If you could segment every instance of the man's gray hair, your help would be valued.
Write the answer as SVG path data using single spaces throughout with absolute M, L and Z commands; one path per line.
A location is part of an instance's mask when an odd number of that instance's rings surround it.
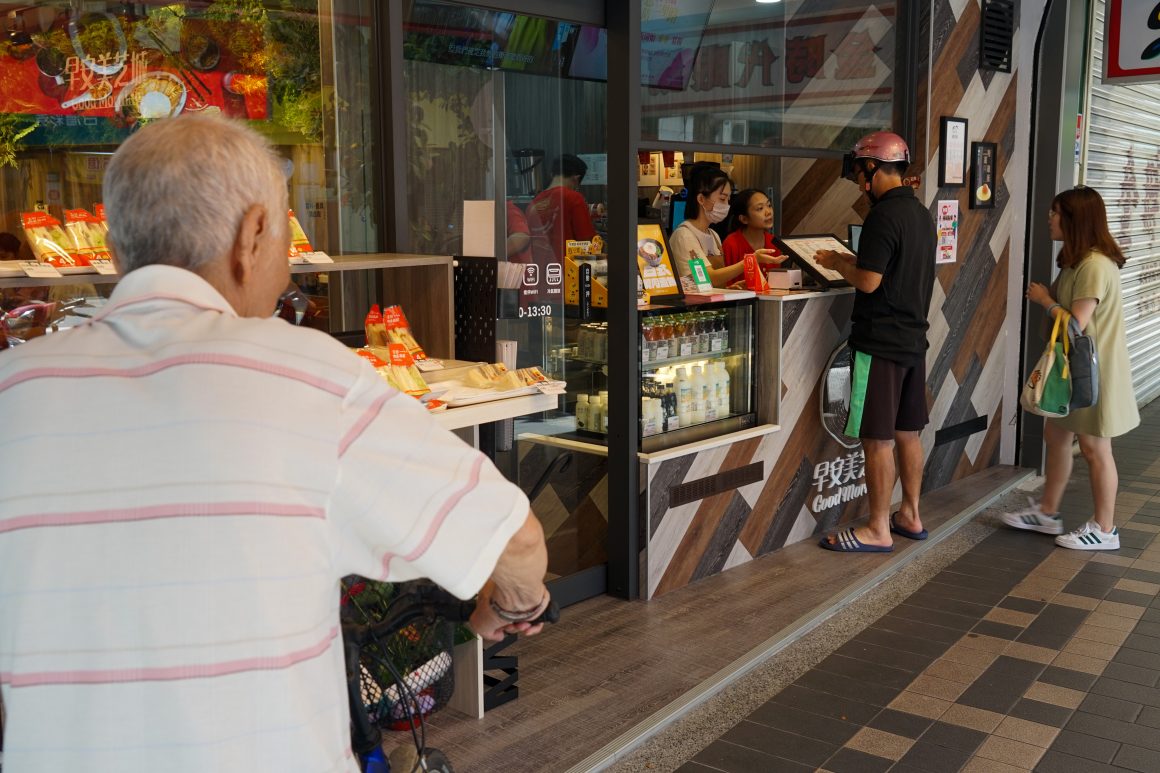
M 123 273 L 151 264 L 164 264 L 198 271 L 229 252 L 243 216 L 254 204 L 266 207 L 273 229 L 288 229 L 286 186 L 282 161 L 265 138 L 242 124 L 219 117 L 188 114 L 151 123 L 124 142 L 111 160 L 104 178 L 104 202 L 109 229 L 108 239 Z

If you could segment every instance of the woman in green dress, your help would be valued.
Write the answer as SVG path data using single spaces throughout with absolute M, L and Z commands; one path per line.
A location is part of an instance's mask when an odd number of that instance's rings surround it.
M 1032 281 L 1025 296 L 1046 309 L 1051 320 L 1063 313 L 1070 313 L 1086 333 L 1094 339 L 1099 363 L 1099 390 L 1096 405 L 1070 412 L 1065 418 L 1045 418 L 1044 435 L 1047 454 L 1045 488 L 1040 502 L 1024 510 L 1003 514 L 1005 524 L 1017 528 L 1056 535 L 1056 545 L 1083 550 L 1115 550 L 1121 546 L 1113 518 L 1118 485 L 1118 475 L 1110 439 L 1125 434 L 1140 423 L 1132 382 L 1122 307 L 1120 270 L 1126 260 L 1108 229 L 1105 205 L 1096 190 L 1082 186 L 1056 195 L 1049 214 L 1052 240 L 1064 242 L 1056 264 L 1061 268 L 1053 297 L 1051 288 Z M 1094 506 L 1093 518 L 1074 531 L 1064 534 L 1058 508 L 1072 471 L 1072 446 L 1075 436 L 1089 468 Z

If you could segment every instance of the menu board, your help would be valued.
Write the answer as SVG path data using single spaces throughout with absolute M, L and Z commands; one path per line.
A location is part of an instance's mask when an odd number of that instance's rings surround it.
M 853 257 L 853 252 L 834 234 L 819 234 L 782 237 L 775 240 L 779 247 L 787 254 L 823 287 L 840 286 L 848 286 L 847 282 L 838 271 L 822 267 L 816 260 L 815 255 L 818 251 L 829 250 Z
M 651 297 L 682 295 L 682 291 L 675 272 L 670 254 L 667 248 L 661 226 L 657 224 L 639 224 L 638 229 L 637 256 L 639 273 L 645 289 Z

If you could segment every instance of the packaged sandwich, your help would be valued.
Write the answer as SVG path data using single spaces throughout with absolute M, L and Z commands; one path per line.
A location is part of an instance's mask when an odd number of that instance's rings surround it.
M 383 312 L 383 319 L 388 339 L 391 343 L 396 343 L 405 346 L 407 350 L 415 361 L 427 360 L 427 355 L 412 334 L 411 329 L 401 306 L 387 306 Z
M 50 264 L 58 268 L 65 267 L 85 266 L 89 263 L 72 244 L 71 240 L 57 219 L 46 212 L 21 213 L 21 221 L 27 241 L 34 255 L 39 262 Z
M 464 380 L 467 386 L 482 389 L 494 388 L 500 379 L 509 372 L 503 363 L 488 364 L 484 363 L 474 368 L 465 375 Z
M 103 231 L 106 233 L 108 232 L 108 227 L 104 205 L 101 203 L 95 203 L 94 206 L 93 214 L 97 222 Z
M 384 323 L 383 315 L 376 303 L 368 313 L 365 319 L 364 324 L 367 346 L 385 347 L 390 343 Z
M 494 389 L 498 391 L 508 391 L 520 389 L 549 381 L 547 377 L 537 368 L 533 367 L 510 371 L 501 363 L 483 364 L 474 368 L 465 375 L 465 385 L 480 389 Z
M 389 358 L 389 373 L 387 377 L 388 381 L 397 389 L 415 397 L 428 393 L 430 389 L 427 385 L 407 350 L 402 344 L 390 343 L 387 347 Z
M 388 363 L 383 360 L 369 349 L 363 348 L 351 349 L 357 355 L 369 361 L 371 365 L 381 372 L 383 368 L 388 367 Z
M 357 355 L 367 359 L 394 389 L 418 398 L 431 391 L 403 346 L 396 344 L 391 344 L 384 348 L 374 350 L 367 348 L 353 350 Z
M 76 251 L 89 260 L 110 260 L 111 256 L 107 249 L 105 232 L 96 216 L 83 209 L 65 210 L 65 228 Z
M 294 257 L 301 253 L 309 253 L 314 251 L 306 234 L 300 222 L 295 215 L 293 210 L 289 210 L 289 221 L 291 241 L 289 251 L 289 257 Z

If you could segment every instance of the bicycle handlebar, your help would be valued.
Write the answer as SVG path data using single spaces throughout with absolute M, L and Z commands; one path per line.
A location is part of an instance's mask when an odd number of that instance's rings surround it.
M 463 601 L 437 586 L 431 585 L 419 585 L 391 600 L 385 619 L 374 623 L 362 624 L 343 623 L 342 630 L 348 640 L 361 645 L 380 637 L 389 636 L 417 619 L 438 617 L 456 624 L 467 622 L 475 610 L 476 604 L 474 600 Z M 560 609 L 554 600 L 549 600 L 549 604 L 541 614 L 529 623 L 533 625 L 548 623 L 555 624 L 560 620 Z

